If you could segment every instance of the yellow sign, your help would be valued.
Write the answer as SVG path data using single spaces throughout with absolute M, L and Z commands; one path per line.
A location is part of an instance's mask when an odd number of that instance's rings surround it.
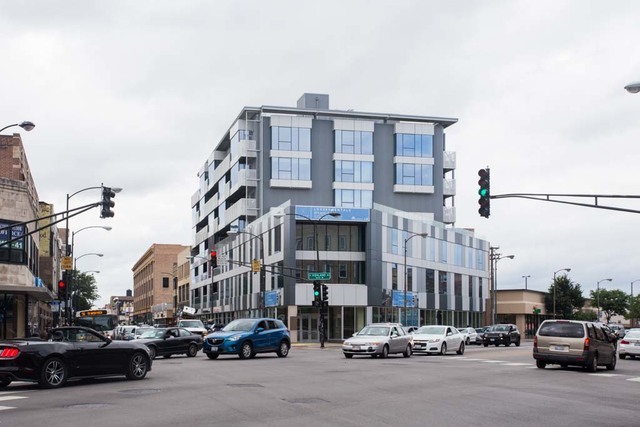
M 259 259 L 253 259 L 252 262 L 252 270 L 255 274 L 255 272 L 259 272 L 261 268 L 261 264 Z
M 72 258 L 71 256 L 63 256 L 62 259 L 61 266 L 63 270 L 71 270 L 73 269 L 73 265 Z

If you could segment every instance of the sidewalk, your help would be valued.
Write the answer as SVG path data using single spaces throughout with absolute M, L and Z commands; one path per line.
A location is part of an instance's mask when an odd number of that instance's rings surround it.
M 319 342 L 295 342 L 291 344 L 291 346 L 297 348 L 316 348 L 321 349 L 321 346 Z M 342 348 L 342 342 L 325 342 L 324 347 L 324 348 L 328 348 L 337 349 Z

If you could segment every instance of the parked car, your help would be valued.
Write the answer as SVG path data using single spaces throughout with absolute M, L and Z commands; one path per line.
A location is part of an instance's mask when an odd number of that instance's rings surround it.
M 631 330 L 626 334 L 624 338 L 619 341 L 619 358 L 624 359 L 628 356 L 632 358 L 640 357 L 640 330 L 636 329 L 635 330 Z
M 16 339 L 0 341 L 0 388 L 7 387 L 13 380 L 37 382 L 44 388 L 53 388 L 62 387 L 70 378 L 80 378 L 124 375 L 131 380 L 142 380 L 151 369 L 152 359 L 146 346 L 136 342 L 113 341 L 93 329 L 73 326 L 51 329 L 48 340 Z
M 502 344 L 508 347 L 513 343 L 517 346 L 520 346 L 521 340 L 521 335 L 516 325 L 514 324 L 497 324 L 488 327 L 484 332 L 483 341 L 484 348 L 493 343 L 496 347 Z
M 476 340 L 475 344 L 479 345 L 483 344 L 483 340 L 485 331 L 486 331 L 487 327 L 483 327 L 479 328 L 475 328 L 476 334 L 477 332 Z
M 204 337 L 208 332 L 205 326 L 201 320 L 195 319 L 182 319 L 177 322 L 176 327 L 185 328 L 190 332 L 194 334 L 198 334 Z
M 543 370 L 547 364 L 559 364 L 562 368 L 571 365 L 578 365 L 584 367 L 591 372 L 595 372 L 598 366 L 604 365 L 609 370 L 614 370 L 616 365 L 616 348 L 614 343 L 615 339 L 609 336 L 602 325 L 591 322 L 567 320 L 545 320 L 539 327 L 534 339 L 533 354 L 537 367 Z
M 289 353 L 291 345 L 290 332 L 281 320 L 270 318 L 264 318 L 248 319 L 238 319 L 231 322 L 221 330 L 207 335 L 204 340 L 203 351 L 210 359 L 217 359 L 220 355 L 229 354 L 238 355 L 241 360 L 255 357 L 257 353 L 274 352 L 280 357 L 286 357 Z
M 465 348 L 464 336 L 453 326 L 439 325 L 421 326 L 413 335 L 415 353 L 437 353 L 444 355 L 449 351 L 455 350 L 458 355 L 464 354 Z
M 185 354 L 189 357 L 195 357 L 203 344 L 202 336 L 198 334 L 193 334 L 184 328 L 173 327 L 169 328 L 152 328 L 142 334 L 136 342 L 140 342 L 148 347 L 151 357 L 161 356 L 168 358 L 175 354 Z
M 402 327 L 405 332 L 405 333 L 409 334 L 413 334 L 418 328 L 417 326 L 404 326 Z
M 618 339 L 623 338 L 625 337 L 626 331 L 623 325 L 614 323 L 610 323 L 606 325 L 608 326 L 608 328 L 613 331 L 616 335 Z
M 475 329 L 471 327 L 464 327 L 462 328 L 457 328 L 460 333 L 463 334 L 465 341 L 465 345 L 476 344 L 478 334 L 477 333 Z
M 137 326 L 134 332 L 134 339 L 140 339 L 145 332 L 155 329 L 153 326 L 144 326 L 146 327 Z
M 387 358 L 389 354 L 402 353 L 404 357 L 410 357 L 412 354 L 412 342 L 413 335 L 406 333 L 401 324 L 397 323 L 375 323 L 367 326 L 343 342 L 342 349 L 343 353 L 346 358 L 351 358 L 355 355 L 364 355 L 374 357 Z

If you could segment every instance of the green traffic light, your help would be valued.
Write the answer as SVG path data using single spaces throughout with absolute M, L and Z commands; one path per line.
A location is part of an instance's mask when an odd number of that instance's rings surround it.
M 320 294 L 320 292 L 318 291 L 314 291 L 314 296 L 319 296 Z
M 488 190 L 485 188 L 481 188 L 483 189 L 480 189 L 478 193 L 479 193 L 480 196 L 484 197 L 488 194 Z

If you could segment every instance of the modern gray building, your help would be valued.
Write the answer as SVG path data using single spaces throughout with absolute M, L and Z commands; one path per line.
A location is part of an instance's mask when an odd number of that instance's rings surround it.
M 226 323 L 235 318 L 265 316 L 280 318 L 287 324 L 295 341 L 318 341 L 319 308 L 312 306 L 314 272 L 328 285 L 327 339 L 343 340 L 371 321 L 398 321 L 408 324 L 447 324 L 480 326 L 488 292 L 489 242 L 476 238 L 471 230 L 455 228 L 455 153 L 446 148 L 445 129 L 458 119 L 410 115 L 331 110 L 327 94 L 303 94 L 295 107 L 244 107 L 199 171 L 199 188 L 192 197 L 193 230 L 190 303 L 201 318 Z M 218 261 L 213 269 L 212 251 Z

